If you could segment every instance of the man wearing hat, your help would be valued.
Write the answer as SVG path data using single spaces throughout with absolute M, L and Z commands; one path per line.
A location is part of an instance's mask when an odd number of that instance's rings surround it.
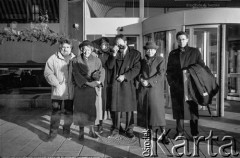
M 93 49 L 93 45 L 90 41 L 86 40 L 79 45 L 79 49 L 83 52 L 81 54 L 72 60 L 73 72 L 73 78 L 75 83 L 74 106 L 74 123 L 79 125 L 79 141 L 84 139 L 84 126 L 90 126 L 89 131 L 89 135 L 94 138 L 96 138 L 99 136 L 95 132 L 94 126 L 97 116 L 97 109 L 96 100 L 98 99 L 101 89 L 101 87 L 104 82 L 105 75 L 102 66 L 100 59 L 92 55 Z
M 166 136 L 166 132 L 165 128 L 166 124 L 165 117 L 165 112 L 164 89 L 164 83 L 165 69 L 165 65 L 164 58 L 156 54 L 159 47 L 153 41 L 149 41 L 143 48 L 146 50 L 146 54 L 145 58 L 141 62 L 141 70 L 138 79 L 140 83 L 138 90 L 138 96 L 139 101 L 138 108 L 138 125 L 145 127 L 147 129 L 151 129 L 152 133 L 153 140 L 157 142 L 157 137 L 163 144 L 169 144 L 169 141 Z M 161 138 L 159 138 L 158 133 L 161 133 Z
M 124 35 L 120 34 L 115 37 L 115 45 L 113 48 L 113 53 L 109 57 L 107 64 L 108 68 L 112 70 L 112 75 L 111 79 L 112 83 L 111 104 L 112 117 L 113 121 L 112 132 L 112 136 L 119 134 L 121 123 L 120 119 L 121 117 L 121 113 L 126 113 L 126 124 L 125 129 L 126 135 L 130 138 L 134 137 L 133 130 L 134 119 L 133 118 L 133 111 L 137 111 L 136 92 L 136 88 L 134 84 L 134 81 L 139 73 L 141 68 L 140 61 L 141 55 L 138 51 L 127 46 L 127 41 Z

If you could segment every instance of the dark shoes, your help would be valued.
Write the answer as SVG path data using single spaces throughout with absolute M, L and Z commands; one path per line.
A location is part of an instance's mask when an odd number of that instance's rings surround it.
M 121 127 L 123 126 L 120 126 L 119 131 L 120 134 L 124 134 L 126 131 Z
M 68 139 L 72 138 L 70 136 L 70 128 L 67 128 L 63 127 L 63 135 Z
M 109 137 L 115 137 L 119 135 L 119 131 L 116 129 L 111 129 L 111 135 L 110 133 Z
M 48 141 L 53 141 L 57 136 L 58 135 L 54 133 L 50 133 L 48 136 Z
M 84 127 L 80 127 L 79 130 L 79 135 L 78 139 L 81 141 L 84 140 Z
M 90 137 L 94 138 L 98 138 L 98 136 L 94 131 L 90 131 L 89 134 Z
M 135 135 L 133 133 L 133 129 L 128 129 L 126 132 L 126 136 L 129 138 L 133 138 Z
M 103 133 L 103 126 L 102 125 L 98 125 L 97 130 L 97 132 L 102 133 Z
M 158 141 L 161 141 L 162 144 L 168 145 L 170 142 L 168 138 L 165 134 L 163 134 L 161 139 Z
M 111 135 L 109 136 L 114 137 L 115 137 L 115 136 L 120 134 L 125 135 L 129 138 L 133 138 L 135 135 L 133 133 L 133 129 L 129 128 L 129 129 L 125 131 L 122 127 L 121 125 L 118 131 L 118 129 L 114 129 L 113 125 L 111 128 Z

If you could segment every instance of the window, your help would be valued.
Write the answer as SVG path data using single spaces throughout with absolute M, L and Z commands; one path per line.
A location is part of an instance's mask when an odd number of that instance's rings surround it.
M 166 32 L 164 31 L 162 32 L 155 32 L 154 35 L 154 40 L 159 47 L 158 52 L 160 56 L 165 57 L 166 53 Z
M 144 41 L 144 44 L 149 41 L 152 41 L 152 34 L 151 33 L 144 35 L 144 39 L 143 37 Z
M 227 88 L 228 92 L 228 96 L 234 97 L 240 98 L 240 37 L 240 25 L 238 24 L 228 24 L 227 27 L 227 34 L 226 32 L 227 37 L 226 41 L 226 45 L 227 51 L 226 49 L 227 55 L 227 72 L 228 84 Z
M 39 16 L 47 13 L 48 17 L 48 22 L 51 23 L 58 23 L 59 21 L 59 0 L 10 0 L 1 0 L 0 3 L 0 23 L 10 23 L 15 22 L 24 23 L 35 22 L 39 22 Z
M 88 11 L 88 16 L 93 18 L 104 17 L 139 17 L 139 0 L 87 0 L 87 4 L 88 8 L 87 13 Z

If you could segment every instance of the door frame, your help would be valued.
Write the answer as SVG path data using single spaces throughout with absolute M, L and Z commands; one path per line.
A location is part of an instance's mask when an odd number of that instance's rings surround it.
M 215 24 L 211 25 L 199 25 L 189 26 L 185 26 L 184 29 L 189 29 L 189 46 L 193 46 L 194 44 L 194 29 L 202 28 L 200 29 L 209 28 L 216 28 L 217 30 L 217 73 L 215 77 L 216 77 L 220 87 L 218 94 L 216 96 L 216 110 L 210 111 L 212 112 L 212 116 L 224 116 L 224 86 L 225 80 L 224 76 L 225 72 L 223 72 L 225 69 L 225 61 L 220 59 L 225 55 L 225 49 L 222 48 L 224 40 L 222 40 L 224 37 L 224 32 L 220 24 Z M 207 116 L 209 116 L 207 109 L 208 108 L 202 107 L 205 108 L 204 111 L 205 112 L 200 112 L 200 115 Z M 204 51 L 203 54 L 204 54 L 203 58 L 204 62 L 207 62 L 208 61 L 206 51 Z M 204 43 L 208 42 L 206 41 L 206 36 L 204 39 Z M 204 49 L 206 49 L 206 45 L 205 43 Z

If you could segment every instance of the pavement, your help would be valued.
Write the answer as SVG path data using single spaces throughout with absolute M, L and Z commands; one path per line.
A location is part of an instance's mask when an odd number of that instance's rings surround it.
M 58 131 L 58 135 L 54 140 L 50 141 L 48 139 L 50 114 L 50 108 L 42 107 L 31 107 L 27 106 L 23 107 L 8 107 L 0 105 L 0 157 L 102 157 L 125 158 L 132 158 L 149 157 L 151 153 L 150 142 L 143 128 L 139 127 L 134 128 L 135 138 L 128 138 L 123 135 L 121 135 L 114 137 L 108 137 L 111 124 L 111 120 L 109 119 L 104 120 L 104 130 L 103 134 L 99 134 L 99 138 L 95 139 L 88 136 L 89 129 L 85 127 L 85 138 L 82 142 L 78 140 L 78 126 L 73 124 L 71 127 L 71 139 L 64 137 L 62 133 L 62 121 Z M 237 153 L 240 153 L 240 112 L 225 112 L 225 116 L 223 118 L 217 117 L 200 117 L 199 124 L 199 137 L 198 141 L 191 139 L 189 124 L 187 120 L 185 124 L 185 140 L 174 140 L 175 130 L 175 122 L 172 118 L 171 109 L 166 109 L 167 130 L 168 128 L 170 130 L 168 135 L 170 140 L 170 145 L 163 145 L 162 143 L 152 142 L 153 147 L 152 150 L 156 151 L 156 157 L 164 158 L 167 157 L 214 157 L 221 157 L 225 156 L 232 157 L 240 157 Z M 226 153 L 222 152 L 224 148 Z

